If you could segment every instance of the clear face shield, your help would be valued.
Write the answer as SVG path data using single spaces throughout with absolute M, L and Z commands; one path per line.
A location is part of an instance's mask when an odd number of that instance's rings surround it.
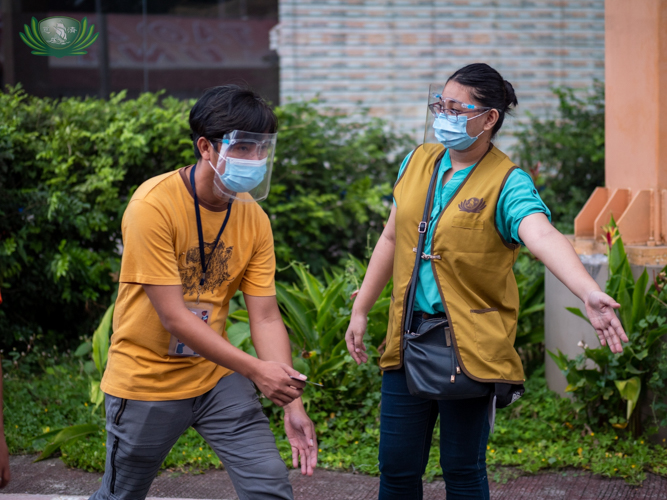
M 255 133 L 236 130 L 224 135 L 223 140 L 213 141 L 214 148 L 218 153 L 216 166 L 209 162 L 216 172 L 214 184 L 224 197 L 243 202 L 256 202 L 267 198 L 269 193 L 271 176 L 277 137 L 277 133 Z
M 430 84 L 429 86 L 428 101 L 426 111 L 426 115 L 423 144 L 440 144 L 439 140 L 436 138 L 433 125 L 437 115 L 432 108 L 441 101 L 443 92 L 445 85 L 443 84 Z
M 470 137 L 467 132 L 467 122 L 483 115 L 492 109 L 459 101 L 453 98 L 443 97 L 444 84 L 430 84 L 429 91 L 424 136 L 424 144 L 442 144 L 446 147 L 458 150 L 463 150 L 471 146 L 483 131 L 477 137 Z

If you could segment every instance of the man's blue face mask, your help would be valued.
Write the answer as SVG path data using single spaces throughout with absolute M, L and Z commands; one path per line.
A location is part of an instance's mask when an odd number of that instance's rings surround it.
M 214 169 L 219 179 L 228 190 L 235 193 L 246 193 L 257 187 L 265 178 L 267 170 L 267 158 L 257 160 L 238 158 L 227 156 L 224 160 L 224 172 L 220 173 L 209 160 L 209 165 Z M 224 142 L 221 146 L 219 154 L 222 155 L 227 146 Z
M 264 180 L 267 170 L 266 166 L 267 162 L 266 158 L 259 160 L 251 160 L 228 157 L 225 162 L 225 170 L 223 174 L 218 174 L 221 181 L 228 189 L 234 192 L 241 193 L 250 191 L 256 187 Z

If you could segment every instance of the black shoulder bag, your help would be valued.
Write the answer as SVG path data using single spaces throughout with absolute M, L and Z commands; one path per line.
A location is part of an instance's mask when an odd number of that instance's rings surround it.
M 403 358 L 407 384 L 410 394 L 427 399 L 444 400 L 464 399 L 490 396 L 490 423 L 496 407 L 501 408 L 507 406 L 518 399 L 524 392 L 523 385 L 499 384 L 479 382 L 470 378 L 461 370 L 453 344 L 451 330 L 446 316 L 424 319 L 415 332 L 410 332 L 411 328 L 415 296 L 426 234 L 431 220 L 430 216 L 438 170 L 436 165 L 430 182 L 422 219 L 418 227 L 419 237 L 416 253 L 416 258 L 407 299 L 405 321 L 403 327 Z

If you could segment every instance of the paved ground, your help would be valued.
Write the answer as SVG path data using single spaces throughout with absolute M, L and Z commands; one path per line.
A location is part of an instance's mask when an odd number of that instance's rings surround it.
M 505 484 L 491 483 L 491 500 L 667 500 L 667 478 L 649 475 L 642 487 L 630 487 L 621 480 L 612 480 L 581 471 L 570 470 L 562 473 L 548 473 L 518 477 L 510 480 Z M 46 460 L 33 465 L 34 456 L 12 456 L 10 460 L 12 480 L 9 486 L 1 491 L 0 500 L 84 500 L 98 488 L 101 475 L 68 468 L 57 458 Z M 374 477 L 322 470 L 317 470 L 313 477 L 302 477 L 298 471 L 290 471 L 290 477 L 295 493 L 295 500 L 377 500 L 378 479 Z M 164 472 L 155 479 L 148 497 L 166 499 L 210 499 L 233 500 L 237 499 L 227 473 L 220 470 L 209 470 L 202 473 L 181 474 Z M 424 500 L 445 500 L 444 484 L 441 480 L 424 485 Z

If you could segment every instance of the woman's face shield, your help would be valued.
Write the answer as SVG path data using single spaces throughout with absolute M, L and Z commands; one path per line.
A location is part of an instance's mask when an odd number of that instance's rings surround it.
M 440 103 L 445 84 L 430 84 L 429 87 L 428 100 L 427 104 L 424 134 L 424 138 L 423 142 L 426 144 L 441 144 L 435 136 L 433 124 L 437 115 L 433 113 L 433 106 Z
M 268 196 L 277 137 L 277 133 L 257 133 L 241 131 L 232 131 L 224 136 L 222 140 L 212 141 L 214 148 L 218 153 L 217 163 L 214 168 L 217 174 L 214 181 L 215 186 L 221 191 L 223 196 L 239 201 L 246 202 L 261 201 Z
M 424 143 L 433 143 L 438 144 L 441 142 L 435 137 L 434 124 L 435 119 L 439 116 L 443 116 L 450 122 L 455 123 L 462 119 L 466 121 L 493 108 L 483 107 L 467 103 L 448 97 L 443 96 L 445 85 L 441 84 L 430 84 L 429 89 L 426 119 L 424 135 Z

